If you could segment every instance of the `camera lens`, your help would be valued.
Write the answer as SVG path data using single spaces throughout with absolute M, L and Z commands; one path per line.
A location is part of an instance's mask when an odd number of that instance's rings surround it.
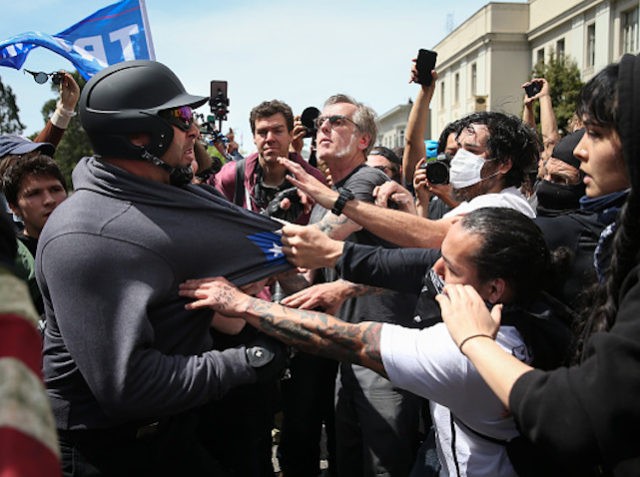
M 449 183 L 449 167 L 444 162 L 438 161 L 427 163 L 426 170 L 426 176 L 429 182 L 436 185 Z
M 300 119 L 301 122 L 305 127 L 307 131 L 304 137 L 311 137 L 315 136 L 316 132 L 315 123 L 315 119 L 319 116 L 320 112 L 317 108 L 312 106 L 305 108 L 302 113 Z

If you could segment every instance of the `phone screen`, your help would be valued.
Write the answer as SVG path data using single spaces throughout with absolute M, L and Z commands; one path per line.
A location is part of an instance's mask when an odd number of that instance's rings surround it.
M 418 74 L 418 83 L 427 86 L 431 84 L 432 80 L 431 71 L 435 68 L 437 53 L 433 51 L 425 49 L 419 49 L 418 55 L 416 63 L 416 67 Z

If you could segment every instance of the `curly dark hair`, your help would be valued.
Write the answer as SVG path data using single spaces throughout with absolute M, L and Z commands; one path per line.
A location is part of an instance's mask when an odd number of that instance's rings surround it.
M 487 146 L 490 157 L 500 162 L 511 160 L 512 166 L 505 176 L 505 185 L 518 187 L 523 183 L 526 173 L 536 166 L 538 160 L 540 147 L 539 140 L 535 131 L 516 116 L 498 112 L 477 112 L 462 118 L 458 131 L 473 124 L 479 124 L 486 125 L 489 131 Z
M 32 154 L 23 156 L 12 163 L 4 172 L 1 179 L 2 190 L 9 204 L 16 204 L 18 200 L 18 196 L 23 178 L 29 175 L 33 175 L 41 177 L 52 177 L 58 180 L 66 190 L 67 188 L 66 182 L 56 162 L 49 156 L 34 151 Z
M 459 119 L 451 122 L 445 126 L 440 135 L 438 141 L 437 153 L 439 154 L 445 151 L 449 135 L 453 133 L 457 135 L 460 130 L 461 125 L 463 121 Z

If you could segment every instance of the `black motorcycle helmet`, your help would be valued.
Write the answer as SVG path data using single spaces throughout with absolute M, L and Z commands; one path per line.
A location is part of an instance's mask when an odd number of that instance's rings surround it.
M 185 106 L 196 108 L 205 103 L 209 98 L 188 94 L 177 76 L 167 67 L 159 62 L 148 60 L 133 60 L 119 63 L 103 69 L 89 80 L 83 89 L 79 104 L 79 115 L 82 126 L 88 135 L 95 153 L 101 156 L 149 160 L 150 155 L 157 161 L 165 152 L 173 140 L 173 128 L 169 122 L 158 115 L 159 111 Z M 145 147 L 133 145 L 127 136 L 135 133 L 145 133 L 151 136 L 151 142 Z

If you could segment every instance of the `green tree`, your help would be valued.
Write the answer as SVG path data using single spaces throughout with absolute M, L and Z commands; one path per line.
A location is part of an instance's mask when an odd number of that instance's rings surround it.
M 88 137 L 80 124 L 78 116 L 74 116 L 71 120 L 59 144 L 56 149 L 55 159 L 67 181 L 68 186 L 72 186 L 71 177 L 71 173 L 79 160 L 83 157 L 93 154 L 91 145 Z M 45 123 L 51 115 L 55 111 L 57 98 L 49 100 L 45 103 L 42 109 L 43 118 Z M 77 71 L 72 73 L 81 90 L 86 82 Z M 52 84 L 52 90 L 58 93 L 58 86 Z
M 19 109 L 16 104 L 16 99 L 11 88 L 9 86 L 5 86 L 0 79 L 0 134 L 21 134 L 25 127 L 21 122 L 19 118 Z
M 552 51 L 549 61 L 544 63 L 540 62 L 535 65 L 533 72 L 534 77 L 539 78 L 545 78 L 549 84 L 551 92 L 551 99 L 557 122 L 561 134 L 566 132 L 568 122 L 575 113 L 578 97 L 581 90 L 584 84 L 581 80 L 580 72 L 575 61 L 565 55 L 555 56 Z M 539 105 L 537 101 L 535 107 L 536 117 L 539 117 Z

